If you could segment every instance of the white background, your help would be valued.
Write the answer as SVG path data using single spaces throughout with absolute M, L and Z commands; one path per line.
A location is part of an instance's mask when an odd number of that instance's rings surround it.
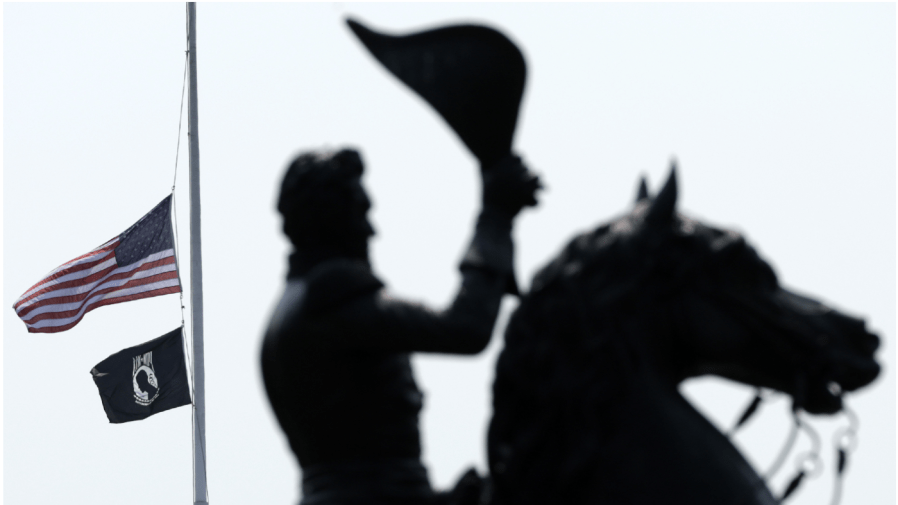
M 847 398 L 861 419 L 860 446 L 850 462 L 843 504 L 895 503 L 895 133 L 895 4 L 199 4 L 197 9 L 205 306 L 208 472 L 212 504 L 291 503 L 298 499 L 298 470 L 266 401 L 258 365 L 261 334 L 283 284 L 288 250 L 273 204 L 287 162 L 301 149 L 354 145 L 362 149 L 377 235 L 372 244 L 373 266 L 396 293 L 440 307 L 450 300 L 458 282 L 456 267 L 470 234 L 480 188 L 474 159 L 435 113 L 382 69 L 353 37 L 340 17 L 350 13 L 382 31 L 404 32 L 451 22 L 476 21 L 499 27 L 521 46 L 528 63 L 528 77 L 515 146 L 548 185 L 539 209 L 522 214 L 515 231 L 518 276 L 522 286 L 570 237 L 629 210 L 640 173 L 658 190 L 673 156 L 679 159 L 680 209 L 711 224 L 739 229 L 771 261 L 784 284 L 863 317 L 881 337 L 884 372 L 872 387 Z M 108 424 L 88 370 L 110 354 L 162 335 L 180 324 L 178 296 L 172 295 L 97 309 L 71 330 L 57 334 L 28 334 L 9 306 L 50 269 L 118 235 L 167 195 L 173 182 L 186 37 L 185 4 L 6 4 L 3 8 L 3 451 L 5 504 L 192 503 L 190 410 L 184 407 L 124 426 Z M 416 375 L 427 396 L 423 418 L 424 458 L 436 487 L 448 487 L 469 464 L 484 468 L 492 370 L 507 316 L 517 302 L 507 297 L 492 345 L 478 358 L 416 357 Z M 767 405 L 736 442 L 761 472 L 769 465 L 788 432 L 787 400 Z M 686 382 L 683 391 L 719 426 L 728 427 L 751 396 L 751 389 L 711 378 Z M 789 503 L 827 504 L 832 486 L 832 432 L 845 418 L 819 419 L 827 468 Z M 177 203 L 183 279 L 189 279 L 186 110 L 178 170 Z M 792 460 L 772 486 L 778 495 L 792 471 Z

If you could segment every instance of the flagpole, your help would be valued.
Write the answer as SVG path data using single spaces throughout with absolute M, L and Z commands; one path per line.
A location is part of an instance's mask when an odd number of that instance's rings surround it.
M 189 95 L 188 117 L 189 127 L 190 191 L 190 252 L 191 274 L 191 307 L 193 344 L 194 412 L 193 422 L 194 432 L 194 505 L 207 505 L 205 421 L 204 368 L 202 280 L 200 190 L 198 124 L 196 26 L 195 2 L 188 2 Z

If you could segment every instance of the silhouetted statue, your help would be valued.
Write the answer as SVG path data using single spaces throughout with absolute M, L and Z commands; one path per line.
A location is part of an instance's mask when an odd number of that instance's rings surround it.
M 366 217 L 370 203 L 360 181 L 364 167 L 356 150 L 302 154 L 290 165 L 282 185 L 277 208 L 283 216 L 283 229 L 296 248 L 290 258 L 286 289 L 270 321 L 262 349 L 262 368 L 266 390 L 275 413 L 302 468 L 303 505 L 414 505 L 433 504 L 436 498 L 420 460 L 419 414 L 422 398 L 413 378 L 408 353 L 421 352 L 475 354 L 487 347 L 502 298 L 512 279 L 512 220 L 524 206 L 536 205 L 535 194 L 540 182 L 515 156 L 508 156 L 483 172 L 482 207 L 471 244 L 461 262 L 462 283 L 452 304 L 442 312 L 394 298 L 372 272 L 368 260 L 368 238 L 374 233 Z
M 446 311 L 436 311 L 391 297 L 368 265 L 367 242 L 373 231 L 365 216 L 370 204 L 361 184 L 362 163 L 357 151 L 303 154 L 292 163 L 283 181 L 278 208 L 284 218 L 284 230 L 294 244 L 286 290 L 272 318 L 263 344 L 263 375 L 269 399 L 303 470 L 303 505 L 419 505 L 477 499 L 481 481 L 473 470 L 464 475 L 452 493 L 437 495 L 432 491 L 425 468 L 421 465 L 418 421 L 422 397 L 413 379 L 409 361 L 409 352 L 474 354 L 483 350 L 489 342 L 503 293 L 518 294 L 512 267 L 511 222 L 523 207 L 535 205 L 539 180 L 510 152 L 525 79 L 525 64 L 519 49 L 503 35 L 489 28 L 469 25 L 440 28 L 406 36 L 394 36 L 377 33 L 353 20 L 347 24 L 379 62 L 437 110 L 480 162 L 483 204 L 472 242 L 461 264 L 462 282 L 454 301 Z
M 834 413 L 842 409 L 841 391 L 852 391 L 871 383 L 881 370 L 873 356 L 880 339 L 867 331 L 863 322 L 781 287 L 771 267 L 735 232 L 713 228 L 676 212 L 677 188 L 674 169 L 658 196 L 650 198 L 643 182 L 636 205 L 629 214 L 574 238 L 533 280 L 531 292 L 525 295 L 509 322 L 494 384 L 494 414 L 488 436 L 489 465 L 494 486 L 493 505 L 668 504 L 778 504 L 766 485 L 735 447 L 679 394 L 677 385 L 686 378 L 710 374 L 790 394 L 796 408 L 812 413 Z

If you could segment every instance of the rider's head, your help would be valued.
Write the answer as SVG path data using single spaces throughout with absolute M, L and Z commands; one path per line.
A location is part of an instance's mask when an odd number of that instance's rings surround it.
M 283 217 L 283 230 L 298 251 L 323 256 L 346 257 L 367 260 L 367 240 L 374 232 L 366 217 L 371 204 L 361 184 L 363 164 L 358 152 L 351 149 L 342 149 L 338 151 L 309 152 L 299 155 L 290 165 L 282 182 L 277 208 Z

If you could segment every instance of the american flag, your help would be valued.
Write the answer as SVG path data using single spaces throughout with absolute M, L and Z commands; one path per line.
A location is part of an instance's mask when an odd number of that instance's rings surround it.
M 123 233 L 93 250 L 58 267 L 29 289 L 12 305 L 31 333 L 53 333 L 67 330 L 79 323 L 86 313 L 101 306 L 173 293 L 181 292 L 175 256 L 171 217 L 171 194 Z

